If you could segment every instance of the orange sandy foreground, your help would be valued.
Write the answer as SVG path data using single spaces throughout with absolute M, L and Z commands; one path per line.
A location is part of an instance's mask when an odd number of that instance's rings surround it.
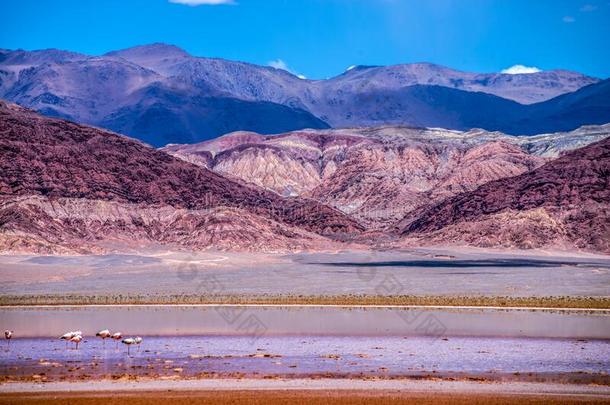
M 388 404 L 392 403 L 415 404 L 504 404 L 519 403 L 524 404 L 587 403 L 605 403 L 608 399 L 578 395 L 520 394 L 516 395 L 497 394 L 431 393 L 396 391 L 332 391 L 328 390 L 318 391 L 305 390 L 275 391 L 263 390 L 259 391 L 177 391 L 113 392 L 45 393 L 9 394 L 0 396 L 0 404 L 44 404 L 48 403 L 77 405 L 84 404 L 100 404 L 107 405 L 128 403 L 132 405 L 165 402 L 175 404 L 292 404 L 298 403 L 317 404 Z

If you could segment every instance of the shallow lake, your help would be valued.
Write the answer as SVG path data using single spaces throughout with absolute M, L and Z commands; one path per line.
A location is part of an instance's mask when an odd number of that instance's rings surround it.
M 430 336 L 439 338 L 446 336 L 478 336 L 610 339 L 610 310 L 565 310 L 421 307 L 391 307 L 387 306 L 369 307 L 358 306 L 274 305 L 102 305 L 98 306 L 44 306 L 0 307 L 0 328 L 14 330 L 20 337 L 58 337 L 67 331 L 80 330 L 87 336 L 92 336 L 99 330 L 106 328 L 128 334 L 171 336 L 198 335 L 320 335 L 353 336 Z
M 124 375 L 199 377 L 305 377 L 319 376 L 344 378 L 349 377 L 475 377 L 489 379 L 515 378 L 515 373 L 526 373 L 538 380 L 562 381 L 569 374 L 588 373 L 577 378 L 592 378 L 592 373 L 604 382 L 610 369 L 610 342 L 601 340 L 486 338 L 454 337 L 445 340 L 426 337 L 376 337 L 296 336 L 261 336 L 253 342 L 248 336 L 206 336 L 152 337 L 145 336 L 140 348 L 131 347 L 129 356 L 125 345 L 90 337 L 83 341 L 78 350 L 56 339 L 15 339 L 9 348 L 0 350 L 0 376 L 7 378 L 43 378 L 47 380 L 77 379 L 82 380 Z

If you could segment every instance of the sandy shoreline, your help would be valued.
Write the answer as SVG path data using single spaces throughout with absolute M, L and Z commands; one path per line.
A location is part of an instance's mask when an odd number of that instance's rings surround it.
M 321 405 L 335 404 L 339 405 L 412 404 L 422 405 L 431 404 L 435 405 L 522 404 L 563 404 L 567 403 L 590 404 L 607 403 L 607 398 L 597 396 L 573 394 L 560 395 L 546 394 L 510 394 L 433 392 L 385 391 L 373 391 L 351 390 L 347 391 L 325 390 L 314 391 L 306 390 L 212 391 L 170 391 L 139 391 L 135 393 L 129 392 L 37 393 L 0 395 L 0 404 L 33 404 L 98 405 L 123 404 L 136 405 L 153 404 L 157 405 L 160 401 L 177 405 L 206 404 L 221 405 L 225 404 L 262 405 L 289 405 L 298 404 Z
M 575 312 L 580 313 L 610 313 L 610 308 L 600 307 L 590 307 L 534 306 L 523 305 L 519 306 L 468 305 L 443 305 L 399 304 L 344 304 L 314 303 L 224 303 L 170 303 L 166 304 L 156 303 L 101 304 L 30 304 L 0 305 L 0 310 L 18 308 L 62 309 L 111 308 L 135 307 L 146 308 L 166 308 L 170 307 L 181 308 L 215 308 L 219 307 L 272 308 L 334 308 L 357 309 L 361 308 L 368 309 L 437 309 L 460 310 L 488 310 L 521 311 L 541 311 L 563 313 Z M 610 301 L 607 297 L 602 297 L 604 304 Z M 590 297 L 578 297 L 582 299 L 587 299 Z M 593 301 L 599 298 L 589 298 Z
M 583 404 L 607 403 L 610 399 L 610 387 L 605 386 L 534 383 L 486 383 L 463 381 L 412 381 L 311 379 L 289 380 L 220 380 L 171 381 L 105 382 L 32 384 L 28 383 L 0 384 L 0 404 L 89 404 L 128 404 L 132 405 L 157 404 L 161 401 L 174 404 L 293 404 L 297 403 L 318 404 L 412 404 L 507 404 L 511 403 L 528 404 L 578 403 Z
M 171 390 L 176 391 L 219 390 L 223 391 L 260 390 L 270 391 L 281 390 L 349 390 L 426 392 L 471 393 L 483 394 L 487 393 L 519 395 L 529 394 L 562 395 L 580 395 L 610 398 L 610 386 L 598 385 L 565 384 L 525 382 L 484 382 L 433 380 L 391 380 L 323 379 L 210 379 L 184 380 L 157 380 L 120 381 L 54 382 L 44 383 L 22 382 L 0 383 L 0 392 L 4 394 L 11 393 L 93 392 L 144 391 L 160 391 Z

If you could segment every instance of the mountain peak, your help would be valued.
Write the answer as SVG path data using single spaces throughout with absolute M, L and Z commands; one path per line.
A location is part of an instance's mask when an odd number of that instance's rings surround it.
M 153 43 L 151 44 L 140 45 L 116 51 L 112 51 L 105 54 L 105 56 L 117 56 L 126 58 L 133 57 L 143 57 L 150 58 L 154 56 L 163 58 L 176 57 L 185 57 L 191 55 L 181 48 L 175 45 L 162 43 Z

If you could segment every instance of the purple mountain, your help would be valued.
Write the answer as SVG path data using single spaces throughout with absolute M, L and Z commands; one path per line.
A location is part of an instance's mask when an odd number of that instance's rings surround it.
M 345 127 L 390 124 L 443 127 L 462 130 L 477 127 L 516 134 L 573 129 L 585 124 L 610 122 L 607 83 L 577 73 L 560 70 L 517 75 L 466 73 L 426 63 L 380 67 L 355 67 L 329 80 L 303 80 L 283 70 L 240 62 L 194 57 L 177 47 L 163 44 L 152 44 L 109 53 L 102 56 L 91 56 L 58 50 L 26 51 L 0 50 L 0 97 L 50 115 L 108 128 L 138 138 L 156 146 L 172 143 L 192 143 L 237 130 L 250 130 L 266 134 L 305 128 Z

